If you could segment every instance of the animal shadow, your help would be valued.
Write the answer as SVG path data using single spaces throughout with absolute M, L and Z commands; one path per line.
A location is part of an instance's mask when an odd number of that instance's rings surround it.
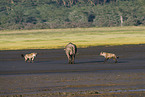
M 101 63 L 105 61 L 99 61 L 101 60 L 97 61 L 87 61 L 77 62 L 74 64 L 79 64 L 92 63 Z

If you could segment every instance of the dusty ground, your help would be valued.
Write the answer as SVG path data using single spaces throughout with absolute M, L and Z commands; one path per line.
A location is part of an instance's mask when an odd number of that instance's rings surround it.
M 120 97 L 124 96 L 129 97 L 141 97 L 145 96 L 145 45 L 144 44 L 140 45 L 135 45 L 113 46 L 104 46 L 96 47 L 82 48 L 78 49 L 78 53 L 76 56 L 76 64 L 67 64 L 67 58 L 63 49 L 51 50 L 29 50 L 7 51 L 0 51 L 0 97 L 11 96 L 25 96 L 34 97 L 63 96 L 87 96 L 85 97 L 92 96 L 107 97 L 112 96 L 116 97 L 120 96 Z M 106 63 L 103 62 L 104 58 L 98 55 L 101 51 L 112 52 L 119 56 L 118 63 L 114 63 L 114 61 L 110 60 Z M 29 52 L 35 52 L 39 53 L 36 58 L 34 63 L 25 63 L 24 60 L 21 56 L 21 54 L 31 53 Z

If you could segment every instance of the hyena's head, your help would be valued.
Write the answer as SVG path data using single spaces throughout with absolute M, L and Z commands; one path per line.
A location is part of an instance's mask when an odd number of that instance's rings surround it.
M 105 52 L 100 52 L 100 55 L 103 56 L 105 55 Z
M 33 53 L 33 56 L 37 56 L 38 53 Z

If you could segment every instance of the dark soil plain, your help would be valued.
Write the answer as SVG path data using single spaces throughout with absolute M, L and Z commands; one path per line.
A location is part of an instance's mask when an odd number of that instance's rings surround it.
M 64 96 L 71 97 L 112 97 L 145 97 L 145 44 L 141 44 L 137 45 L 133 45 L 111 46 L 100 46 L 84 48 L 78 48 L 78 52 L 76 56 L 75 64 L 67 64 L 67 58 L 63 49 L 55 49 L 47 50 L 49 49 L 39 50 L 22 50 L 0 51 L 0 97 L 58 97 L 66 97 Z M 116 63 L 112 60 L 108 60 L 108 62 L 104 63 L 104 57 L 98 55 L 102 51 L 114 53 L 119 56 L 118 63 Z M 24 54 L 37 51 L 38 55 L 34 61 L 34 63 L 26 63 L 20 54 Z

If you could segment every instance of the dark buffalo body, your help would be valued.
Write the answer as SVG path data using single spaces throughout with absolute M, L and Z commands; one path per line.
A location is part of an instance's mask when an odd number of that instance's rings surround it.
M 66 54 L 68 58 L 68 63 L 70 64 L 74 64 L 75 59 L 75 55 L 77 52 L 77 48 L 75 44 L 71 43 L 70 43 L 66 45 L 65 50 Z

